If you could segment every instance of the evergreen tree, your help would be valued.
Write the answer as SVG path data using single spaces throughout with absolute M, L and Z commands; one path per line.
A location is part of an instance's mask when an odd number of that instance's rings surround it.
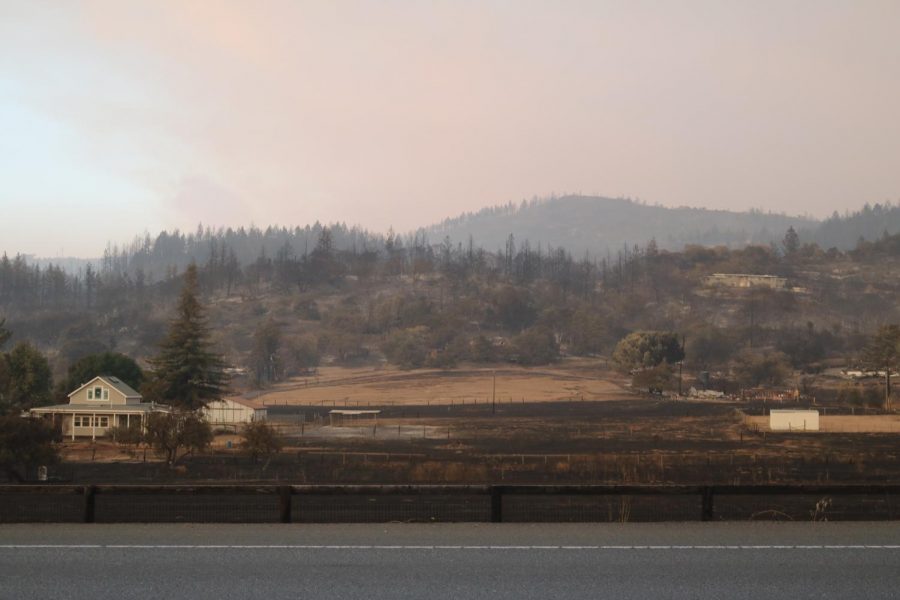
M 7 354 L 0 355 L 0 393 L 0 414 L 7 412 L 13 413 L 35 407 L 49 404 L 51 400 L 52 374 L 47 358 L 29 342 L 20 342 Z
M 800 241 L 799 236 L 793 227 L 791 225 L 787 231 L 783 239 L 782 244 L 783 249 L 786 256 L 792 256 L 796 254 L 800 247 Z
M 151 378 L 145 390 L 149 398 L 186 410 L 195 411 L 204 407 L 210 402 L 220 399 L 227 391 L 228 378 L 225 369 L 226 365 L 221 355 L 214 351 L 204 310 L 197 297 L 197 267 L 192 263 L 185 272 L 185 281 L 178 304 L 175 319 L 171 322 L 168 334 L 161 344 L 159 354 L 150 360 L 152 371 Z
M 12 332 L 5 327 L 6 319 L 5 317 L 0 319 L 0 350 L 12 336 Z

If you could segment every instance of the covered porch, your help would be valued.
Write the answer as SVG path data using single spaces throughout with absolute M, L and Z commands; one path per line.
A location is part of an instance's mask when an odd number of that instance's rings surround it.
M 156 405 L 123 405 L 98 407 L 73 405 L 69 404 L 30 409 L 30 414 L 47 420 L 60 430 L 63 436 L 72 440 L 88 437 L 93 440 L 107 436 L 112 428 L 129 428 L 136 424 L 140 425 L 141 431 L 145 431 L 148 417 L 152 412 L 169 412 L 167 408 Z

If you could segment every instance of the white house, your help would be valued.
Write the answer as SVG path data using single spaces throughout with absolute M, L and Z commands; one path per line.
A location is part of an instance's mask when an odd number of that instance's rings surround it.
M 142 402 L 142 395 L 114 376 L 97 376 L 68 395 L 69 403 L 30 409 L 31 416 L 44 418 L 60 424 L 62 433 L 73 440 L 77 437 L 89 437 L 93 439 L 107 435 L 111 427 L 129 427 L 132 423 L 139 422 L 143 428 L 150 413 L 158 412 L 170 412 L 169 406 Z
M 762 287 L 773 289 L 784 289 L 787 284 L 787 278 L 771 275 L 743 274 L 727 273 L 715 273 L 704 278 L 705 286 L 716 287 L 743 288 Z
M 221 400 L 210 402 L 202 411 L 203 415 L 212 426 L 238 426 L 256 421 L 267 420 L 267 409 L 260 403 L 239 397 L 228 397 Z

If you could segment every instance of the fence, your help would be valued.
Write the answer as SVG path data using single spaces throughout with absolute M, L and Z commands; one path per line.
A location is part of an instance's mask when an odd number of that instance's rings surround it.
M 9 485 L 0 487 L 0 522 L 231 522 L 235 523 L 348 522 L 582 522 L 689 521 L 776 519 L 805 520 L 900 520 L 900 485 L 756 485 L 752 486 L 716 485 L 578 485 L 558 486 L 516 485 L 390 486 L 257 485 L 149 486 L 141 485 Z

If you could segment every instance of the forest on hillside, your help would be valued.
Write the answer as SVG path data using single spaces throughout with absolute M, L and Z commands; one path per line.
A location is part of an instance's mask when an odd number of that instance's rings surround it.
M 543 365 L 567 356 L 610 356 L 621 339 L 636 331 L 669 331 L 681 336 L 687 366 L 731 377 L 737 365 L 758 359 L 809 372 L 856 362 L 867 338 L 883 324 L 900 321 L 897 299 L 900 268 L 900 236 L 883 236 L 846 252 L 805 242 L 790 228 L 778 245 L 751 245 L 736 249 L 690 245 L 677 252 L 660 249 L 654 240 L 595 259 L 574 256 L 564 248 L 536 247 L 509 234 L 503 247 L 494 252 L 470 243 L 429 244 L 422 235 L 405 241 L 390 235 L 380 240 L 353 229 L 320 227 L 314 242 L 296 249 L 290 240 L 297 230 L 231 234 L 264 240 L 284 236 L 280 250 L 271 255 L 264 247 L 254 261 L 242 262 L 229 237 L 205 230 L 186 236 L 164 236 L 139 247 L 109 255 L 97 268 L 73 275 L 52 266 L 29 265 L 22 257 L 0 259 L 0 312 L 13 336 L 9 345 L 27 343 L 46 355 L 57 379 L 82 357 L 113 350 L 143 361 L 157 351 L 182 283 L 183 262 L 197 259 L 186 250 L 208 248 L 205 260 L 197 261 L 200 288 L 217 345 L 237 372 L 246 372 L 248 386 L 263 386 L 326 364 L 344 365 L 389 363 L 405 368 L 421 367 L 452 368 L 462 363 Z M 786 289 L 719 289 L 706 285 L 705 277 L 714 273 L 754 273 L 785 277 Z M 146 276 L 144 266 L 158 263 L 141 262 L 155 256 L 169 257 L 164 275 Z
M 679 251 L 686 245 L 725 246 L 736 248 L 748 245 L 779 244 L 785 231 L 791 226 L 797 231 L 802 242 L 813 242 L 825 249 L 833 247 L 846 251 L 854 248 L 860 238 L 872 240 L 886 233 L 900 233 L 900 207 L 890 203 L 867 205 L 857 211 L 832 215 L 824 221 L 757 210 L 739 212 L 688 207 L 669 208 L 624 198 L 607 198 L 576 195 L 538 199 L 486 208 L 474 213 L 466 213 L 419 231 L 433 240 L 449 237 L 451 241 L 464 243 L 471 237 L 476 244 L 492 249 L 502 247 L 508 234 L 513 231 L 518 238 L 529 240 L 533 246 L 563 246 L 575 255 L 603 256 L 620 248 L 655 240 L 660 249 Z

